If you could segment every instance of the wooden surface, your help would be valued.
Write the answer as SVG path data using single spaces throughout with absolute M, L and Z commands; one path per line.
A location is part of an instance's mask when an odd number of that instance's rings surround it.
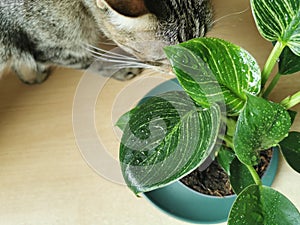
M 74 97 L 81 78 L 87 75 L 82 71 L 58 68 L 46 82 L 40 85 L 28 86 L 19 82 L 13 74 L 6 75 L 0 82 L 0 225 L 7 225 L 138 225 L 142 224 L 147 225 L 171 225 L 188 224 L 170 217 L 159 211 L 144 199 L 138 199 L 124 186 L 102 177 L 90 167 L 82 155 L 82 150 L 77 145 L 73 130 L 72 114 Z M 167 79 L 164 75 L 160 75 L 147 71 L 143 76 L 128 82 L 109 80 L 101 90 L 94 108 L 95 114 L 95 126 L 98 134 L 112 158 L 116 158 L 118 151 L 118 134 L 113 125 L 116 118 L 134 102 L 121 100 L 123 95 L 131 96 L 134 101 L 142 96 L 151 86 L 149 76 L 154 83 Z M 242 46 L 252 53 L 258 60 L 261 66 L 264 62 L 270 50 L 270 45 L 260 37 L 256 30 L 251 17 L 250 11 L 241 12 L 249 6 L 247 1 L 234 0 L 230 1 L 215 0 L 217 18 L 236 12 L 240 12 L 217 21 L 209 36 L 224 38 Z M 281 160 L 279 170 L 273 186 L 292 200 L 300 210 L 300 200 L 299 191 L 300 185 L 299 176 Z M 279 85 L 270 97 L 274 100 L 279 100 L 288 94 L 291 94 L 300 88 L 300 73 L 294 76 L 284 77 Z M 292 129 L 300 131 L 300 119 L 299 114 Z M 299 105 L 296 110 L 300 111 Z

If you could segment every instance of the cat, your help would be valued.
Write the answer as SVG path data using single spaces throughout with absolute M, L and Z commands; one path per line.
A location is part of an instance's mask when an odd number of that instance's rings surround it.
M 163 46 L 179 43 L 193 38 L 203 36 L 209 28 L 212 20 L 212 9 L 210 0 L 1 0 L 0 5 L 0 72 L 7 68 L 11 68 L 23 82 L 30 84 L 43 82 L 48 76 L 51 71 L 52 65 L 64 66 L 79 69 L 87 69 L 95 59 L 86 46 L 96 46 L 107 37 L 124 50 L 145 62 L 158 62 L 165 58 L 162 50 Z M 117 78 L 121 79 L 127 79 L 126 74 Z

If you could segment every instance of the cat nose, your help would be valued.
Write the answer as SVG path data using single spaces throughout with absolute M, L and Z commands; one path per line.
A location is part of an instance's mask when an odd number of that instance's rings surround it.
M 103 7 L 103 3 L 104 1 L 112 8 L 117 12 L 122 15 L 130 17 L 136 17 L 141 16 L 145 14 L 149 13 L 149 12 L 144 3 L 144 0 L 97 0 L 97 4 L 100 9 L 102 5 Z

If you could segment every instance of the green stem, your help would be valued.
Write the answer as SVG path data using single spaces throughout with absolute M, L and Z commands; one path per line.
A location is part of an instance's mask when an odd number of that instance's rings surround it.
M 246 165 L 246 166 L 250 172 L 256 184 L 260 186 L 262 185 L 262 182 L 258 174 L 254 168 L 252 168 L 254 167 L 250 165 Z
M 289 96 L 280 102 L 280 104 L 284 106 L 287 109 L 289 109 L 300 103 L 300 91 L 295 94 L 291 96 Z
M 271 53 L 270 54 L 268 59 L 266 63 L 262 72 L 262 86 L 263 88 L 269 78 L 270 75 L 273 69 L 285 46 L 286 45 L 278 41 L 275 45 Z
M 237 122 L 236 120 L 231 118 L 227 118 L 226 122 L 227 128 L 226 135 L 230 137 L 233 137 L 235 133 L 236 129 Z
M 274 77 L 271 82 L 267 88 L 263 93 L 263 97 L 267 99 L 269 95 L 277 84 L 281 76 L 280 72 L 279 74 L 278 72 Z
M 228 136 L 229 135 L 224 135 L 223 138 L 224 142 L 225 140 L 226 145 L 232 149 L 234 149 L 233 140 L 232 142 L 232 137 Z

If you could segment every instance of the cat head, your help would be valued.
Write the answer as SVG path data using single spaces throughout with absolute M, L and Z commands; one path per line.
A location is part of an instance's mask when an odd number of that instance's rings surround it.
M 165 57 L 162 49 L 164 46 L 179 43 L 197 37 L 203 36 L 209 27 L 212 15 L 209 0 L 95 0 L 99 11 L 100 10 L 98 23 L 105 35 L 116 43 L 126 51 L 145 61 L 156 61 L 163 60 Z

